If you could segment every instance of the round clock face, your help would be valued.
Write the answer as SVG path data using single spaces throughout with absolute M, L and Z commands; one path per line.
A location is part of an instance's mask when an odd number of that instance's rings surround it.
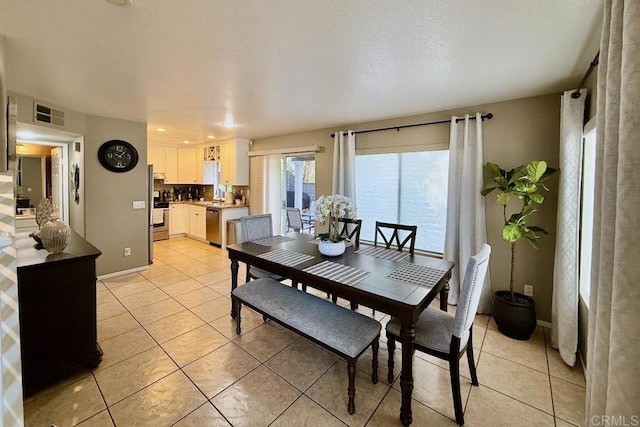
M 137 151 L 133 145 L 125 141 L 119 140 L 111 140 L 102 144 L 98 152 L 98 157 L 101 164 L 107 169 L 114 172 L 126 172 L 134 168 L 138 161 L 138 155 Z

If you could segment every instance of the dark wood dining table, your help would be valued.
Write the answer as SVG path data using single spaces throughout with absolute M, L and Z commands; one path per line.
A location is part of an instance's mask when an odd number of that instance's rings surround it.
M 410 425 L 412 421 L 411 400 L 413 385 L 413 357 L 415 337 L 415 325 L 420 314 L 440 292 L 440 308 L 445 310 L 448 292 L 448 283 L 454 263 L 425 255 L 413 254 L 399 261 L 388 260 L 358 253 L 358 250 L 369 246 L 360 244 L 360 247 L 349 246 L 342 255 L 334 257 L 326 257 L 319 252 L 318 243 L 312 243 L 314 236 L 300 233 L 288 233 L 283 236 L 273 238 L 270 246 L 247 241 L 227 247 L 232 272 L 231 291 L 237 287 L 239 262 L 243 262 L 289 278 L 295 282 L 305 284 L 361 305 L 389 314 L 399 319 L 401 323 L 402 367 L 400 382 L 402 397 L 400 416 L 403 425 Z M 304 270 L 324 261 L 329 261 L 371 273 L 356 283 L 348 285 L 336 280 L 318 276 Z M 306 255 L 311 258 L 298 264 L 290 266 L 260 256 L 276 250 L 284 250 Z M 405 264 L 409 264 L 429 273 L 412 282 L 389 277 Z M 231 314 L 235 319 L 235 314 L 232 306 Z

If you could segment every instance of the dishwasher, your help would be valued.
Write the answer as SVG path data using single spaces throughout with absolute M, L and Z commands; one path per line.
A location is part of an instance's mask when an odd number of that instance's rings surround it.
M 215 245 L 221 246 L 221 210 L 218 208 L 208 207 L 206 213 L 206 240 Z

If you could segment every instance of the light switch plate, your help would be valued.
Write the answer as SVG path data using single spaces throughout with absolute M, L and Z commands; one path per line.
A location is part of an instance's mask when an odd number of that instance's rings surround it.
M 145 201 L 133 201 L 133 209 L 145 209 Z

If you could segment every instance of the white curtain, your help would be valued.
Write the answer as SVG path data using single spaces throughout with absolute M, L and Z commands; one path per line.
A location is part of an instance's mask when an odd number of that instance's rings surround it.
M 638 243 L 640 235 L 640 120 L 640 2 L 636 0 L 605 0 L 597 89 L 596 181 L 592 267 L 589 319 L 585 424 L 603 426 L 603 415 L 614 416 L 631 426 L 640 414 L 640 262 L 638 258 Z
M 444 258 L 454 262 L 455 266 L 449 283 L 450 287 L 448 304 L 457 304 L 460 291 L 460 285 L 465 278 L 459 275 L 465 271 L 469 258 L 479 252 L 487 241 L 484 198 L 480 195 L 483 184 L 483 163 L 482 115 L 477 113 L 473 122 L 468 114 L 463 118 L 452 117 L 450 131 L 448 192 Z M 490 275 L 487 271 L 478 309 L 479 313 L 492 313 Z
M 582 136 L 585 100 L 587 92 L 584 88 L 577 99 L 572 97 L 575 90 L 564 92 L 561 101 L 561 113 L 559 159 L 560 177 L 557 218 L 552 308 L 552 325 L 551 334 L 553 348 L 558 348 L 565 363 L 571 366 L 575 365 L 578 340 L 579 261 L 579 245 L 580 225 L 582 162 Z
M 356 198 L 355 169 L 355 133 L 350 130 L 346 132 L 336 132 L 334 136 L 333 167 L 333 182 L 332 193 L 342 195 L 351 198 L 355 204 Z

